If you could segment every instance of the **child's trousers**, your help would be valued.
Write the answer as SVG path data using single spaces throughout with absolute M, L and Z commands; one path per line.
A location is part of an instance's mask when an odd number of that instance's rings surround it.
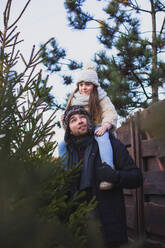
M 113 167 L 114 163 L 113 160 L 113 151 L 111 143 L 109 136 L 109 132 L 107 131 L 101 136 L 96 136 L 95 134 L 95 140 L 97 141 L 99 148 L 100 155 L 102 162 L 106 162 L 109 166 Z M 97 130 L 99 127 L 98 126 L 94 129 Z

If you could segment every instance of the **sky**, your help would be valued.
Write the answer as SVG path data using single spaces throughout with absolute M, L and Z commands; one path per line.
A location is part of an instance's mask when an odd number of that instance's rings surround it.
M 96 36 L 99 32 L 99 26 L 95 23 L 91 23 L 90 28 L 85 31 L 76 31 L 71 27 L 68 26 L 66 15 L 66 11 L 64 7 L 64 0 L 31 0 L 28 6 L 23 15 L 19 21 L 17 25 L 17 29 L 20 33 L 19 38 L 25 40 L 19 44 L 19 48 L 24 57 L 28 60 L 32 49 L 33 45 L 35 45 L 37 51 L 40 45 L 49 40 L 50 38 L 55 37 L 59 45 L 66 50 L 67 57 L 73 58 L 78 61 L 84 61 L 92 59 L 96 51 L 97 52 L 104 47 L 97 41 Z M 61 78 L 57 75 L 52 75 L 49 79 L 50 83 L 53 87 L 52 93 L 58 101 L 64 100 L 67 93 L 72 91 L 73 86 L 69 86 L 66 90 L 66 86 L 61 85 Z M 10 22 L 11 23 L 18 17 L 28 0 L 13 0 L 12 3 Z M 102 19 L 103 15 L 101 11 L 100 2 L 95 0 L 90 0 L 88 6 L 92 10 L 97 12 L 97 17 Z M 8 0 L 0 0 L 0 24 L 2 24 L 2 10 L 4 11 L 7 1 Z M 57 129 L 56 134 L 56 141 L 60 142 L 63 138 L 64 133 L 62 129 L 61 130 Z M 18 63 L 17 70 L 21 70 L 23 65 Z M 60 120 L 60 115 L 57 115 L 57 120 Z
M 96 37 L 99 33 L 99 27 L 97 23 L 91 22 L 89 28 L 86 30 L 81 31 L 75 30 L 71 27 L 68 26 L 66 15 L 66 11 L 64 7 L 64 0 L 31 0 L 25 12 L 22 17 L 18 23 L 17 31 L 21 32 L 19 38 L 24 40 L 20 45 L 21 52 L 27 60 L 30 55 L 33 45 L 35 45 L 37 50 L 39 46 L 50 39 L 50 38 L 55 37 L 57 41 L 62 48 L 66 49 L 67 56 L 76 60 L 79 61 L 89 60 L 93 58 L 95 53 L 103 49 L 104 47 L 98 41 Z M 53 86 L 53 90 L 52 93 L 58 101 L 65 98 L 66 92 L 71 92 L 73 87 L 69 86 L 66 90 L 66 86 L 63 86 L 58 75 L 52 75 L 50 78 L 50 82 Z M 92 0 L 87 0 L 89 10 L 90 8 L 90 13 L 97 13 L 97 18 L 102 20 L 105 17 L 101 11 L 103 2 L 105 3 L 109 0 L 100 1 Z M 18 17 L 23 8 L 28 1 L 26 0 L 13 0 L 12 2 L 11 21 Z M 142 18 L 143 18 L 143 30 L 144 32 L 150 29 L 151 21 L 145 14 Z M 7 0 L 0 0 L 0 25 L 2 21 L 2 15 L 1 11 L 4 10 Z M 63 131 L 58 129 L 57 140 L 58 142 L 63 139 Z M 146 4 L 149 0 L 138 0 L 142 4 Z M 160 17 L 158 21 L 162 21 Z M 21 69 L 21 64 L 20 67 L 17 69 Z
M 97 29 L 92 29 L 85 31 L 74 31 L 73 28 L 67 25 L 66 14 L 66 9 L 65 11 L 63 0 L 31 0 L 31 1 L 22 17 L 18 23 L 18 29 L 20 32 L 20 37 L 23 37 L 24 41 L 22 44 L 22 48 L 25 55 L 29 54 L 34 43 L 37 47 L 41 42 L 43 43 L 52 37 L 56 37 L 57 42 L 63 47 L 67 49 L 68 55 L 69 55 L 77 59 L 85 59 L 86 57 L 91 58 L 96 50 L 99 50 L 99 44 L 95 38 L 98 31 Z M 27 0 L 13 0 L 12 5 L 12 18 L 16 17 L 20 12 L 24 6 Z M 89 8 L 94 5 L 96 10 L 96 0 L 90 0 Z M 7 0 L 0 0 L 1 6 L 4 6 Z M 98 8 L 96 11 L 98 16 L 100 15 Z M 100 2 L 97 3 L 100 5 Z

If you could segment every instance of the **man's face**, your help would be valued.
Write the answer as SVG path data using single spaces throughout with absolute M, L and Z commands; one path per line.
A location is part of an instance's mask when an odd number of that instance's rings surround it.
M 88 130 L 87 120 L 85 115 L 83 114 L 75 114 L 71 116 L 69 122 L 69 126 L 71 134 L 75 136 L 82 136 L 86 134 Z

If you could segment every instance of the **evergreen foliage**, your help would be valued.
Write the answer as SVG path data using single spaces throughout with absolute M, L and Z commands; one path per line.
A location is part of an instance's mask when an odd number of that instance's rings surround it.
M 42 60 L 41 53 L 45 47 L 50 41 L 43 45 L 40 50 L 36 52 L 34 46 L 27 62 L 24 57 L 18 49 L 19 39 L 19 32 L 16 31 L 16 24 L 22 16 L 30 1 L 28 1 L 24 9 L 16 20 L 10 25 L 10 16 L 12 8 L 12 0 L 8 0 L 4 12 L 4 21 L 3 30 L 0 31 L 0 140 L 0 247 L 11 248 L 21 247 L 40 248 L 50 248 L 55 247 L 59 248 L 84 247 L 102 247 L 101 243 L 102 241 L 101 237 L 93 240 L 93 230 L 91 226 L 96 228 L 96 221 L 92 214 L 97 203 L 94 198 L 89 202 L 83 201 L 85 192 L 77 193 L 72 190 L 74 183 L 78 180 L 80 173 L 80 165 L 72 169 L 66 169 L 61 159 L 53 159 L 54 150 L 57 144 L 54 139 L 55 135 L 54 129 L 57 124 L 55 118 L 56 110 L 53 110 L 54 104 L 54 99 L 51 93 L 51 87 L 48 86 L 48 77 L 44 78 L 41 71 L 37 69 Z M 22 61 L 25 67 L 19 73 L 15 66 Z M 98 237 L 99 235 L 99 222 L 98 224 Z
M 121 116 L 127 116 L 130 110 L 137 108 L 145 108 L 153 102 L 158 101 L 159 97 L 159 87 L 164 85 L 164 75 L 165 63 L 160 60 L 159 54 L 162 53 L 165 46 L 165 21 L 163 20 L 159 30 L 156 24 L 156 18 L 159 18 L 159 14 L 164 13 L 165 11 L 165 5 L 164 1 L 158 1 L 148 0 L 144 8 L 136 1 L 126 0 L 112 0 L 104 3 L 105 6 L 103 10 L 108 17 L 103 20 L 97 19 L 97 13 L 96 17 L 83 10 L 83 4 L 88 1 L 81 1 L 77 0 L 71 1 L 64 1 L 69 24 L 76 29 L 83 29 L 87 28 L 87 24 L 92 20 L 99 24 L 100 29 L 100 33 L 98 37 L 99 41 L 105 46 L 105 51 L 102 51 L 95 55 L 95 60 L 98 65 L 100 80 L 101 84 L 105 88 Z M 143 23 L 140 23 L 140 15 L 143 13 L 150 18 L 151 28 L 148 32 L 151 32 L 152 36 L 150 39 L 142 34 L 143 28 Z M 113 49 L 114 54 L 109 56 L 109 52 Z
M 77 69 L 81 67 L 81 63 L 79 63 L 71 59 L 67 58 L 67 55 L 65 49 L 62 48 L 57 42 L 55 38 L 50 41 L 49 44 L 50 45 L 44 46 L 46 45 L 41 45 L 41 51 L 40 55 L 43 59 L 43 63 L 48 71 L 51 73 L 56 72 L 58 72 L 62 70 L 63 66 L 67 66 L 69 70 L 73 70 Z M 66 79 L 66 83 L 65 82 L 63 83 L 67 85 L 68 84 Z M 64 80 L 65 78 L 65 75 L 63 75 Z

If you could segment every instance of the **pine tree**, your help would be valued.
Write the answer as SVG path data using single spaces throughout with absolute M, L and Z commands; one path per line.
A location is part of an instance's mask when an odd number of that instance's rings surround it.
M 53 38 L 50 43 L 46 46 L 41 45 L 41 56 L 43 59 L 43 64 L 48 72 L 52 74 L 57 73 L 59 77 L 60 75 L 62 83 L 67 86 L 71 84 L 72 84 L 73 80 L 72 75 L 72 71 L 82 67 L 82 66 L 81 62 L 77 62 L 77 61 L 73 59 L 68 57 L 65 49 L 60 46 L 56 40 L 56 38 Z M 70 94 L 68 94 L 65 100 L 66 100 L 65 102 L 61 102 L 55 101 L 55 106 L 59 109 L 60 109 L 64 110 L 66 106 L 67 100 Z M 64 71 L 68 71 L 64 73 Z M 60 127 L 60 122 L 59 125 Z
M 91 226 L 96 226 L 91 214 L 97 203 L 94 198 L 89 202 L 83 202 L 84 192 L 80 194 L 73 191 L 72 187 L 79 177 L 80 171 L 80 165 L 75 166 L 75 168 L 66 170 L 61 159 L 52 159 L 54 150 L 56 146 L 54 129 L 57 124 L 55 119 L 56 111 L 54 108 L 54 100 L 51 94 L 51 88 L 48 84 L 48 77 L 43 78 L 42 72 L 38 68 L 42 60 L 41 52 L 50 41 L 44 44 L 39 51 L 36 51 L 34 46 L 28 60 L 27 61 L 18 49 L 20 41 L 16 25 L 26 9 L 30 1 L 28 1 L 25 7 L 17 19 L 10 25 L 10 18 L 12 7 L 12 0 L 8 0 L 3 14 L 3 30 L 0 31 L 0 39 L 1 43 L 0 48 L 0 247 L 11 248 L 19 247 L 42 248 L 47 248 L 56 247 L 60 248 L 83 247 L 101 247 L 100 243 L 95 244 L 95 240 L 90 238 L 93 234 Z M 21 72 L 16 71 L 16 66 L 21 60 L 24 66 Z
M 111 0 L 104 4 L 104 11 L 108 17 L 103 20 L 97 19 L 97 13 L 96 17 L 83 10 L 83 5 L 86 1 L 74 0 L 76 1 L 65 0 L 65 7 L 67 11 L 69 25 L 77 29 L 86 29 L 89 21 L 94 21 L 99 24 L 100 34 L 98 37 L 99 41 L 105 46 L 105 51 L 99 53 L 95 55 L 95 59 L 98 64 L 100 79 L 103 86 L 107 91 L 117 109 L 119 114 L 123 116 L 126 116 L 130 110 L 137 108 L 144 108 L 153 102 L 158 101 L 159 97 L 159 87 L 163 85 L 164 81 L 164 77 L 165 63 L 160 59 L 159 54 L 163 51 L 165 44 L 164 39 L 165 21 L 163 19 L 160 29 L 158 29 L 156 21 L 160 14 L 165 12 L 165 6 L 164 1 L 152 0 L 148 0 L 145 7 L 141 7 L 139 2 L 130 0 L 126 1 Z M 140 27 L 140 17 L 143 12 L 149 19 L 150 17 L 151 29 L 147 31 L 152 33 L 151 40 L 146 36 L 142 35 L 143 27 L 143 22 Z M 113 55 L 109 55 L 109 53 L 113 48 Z

